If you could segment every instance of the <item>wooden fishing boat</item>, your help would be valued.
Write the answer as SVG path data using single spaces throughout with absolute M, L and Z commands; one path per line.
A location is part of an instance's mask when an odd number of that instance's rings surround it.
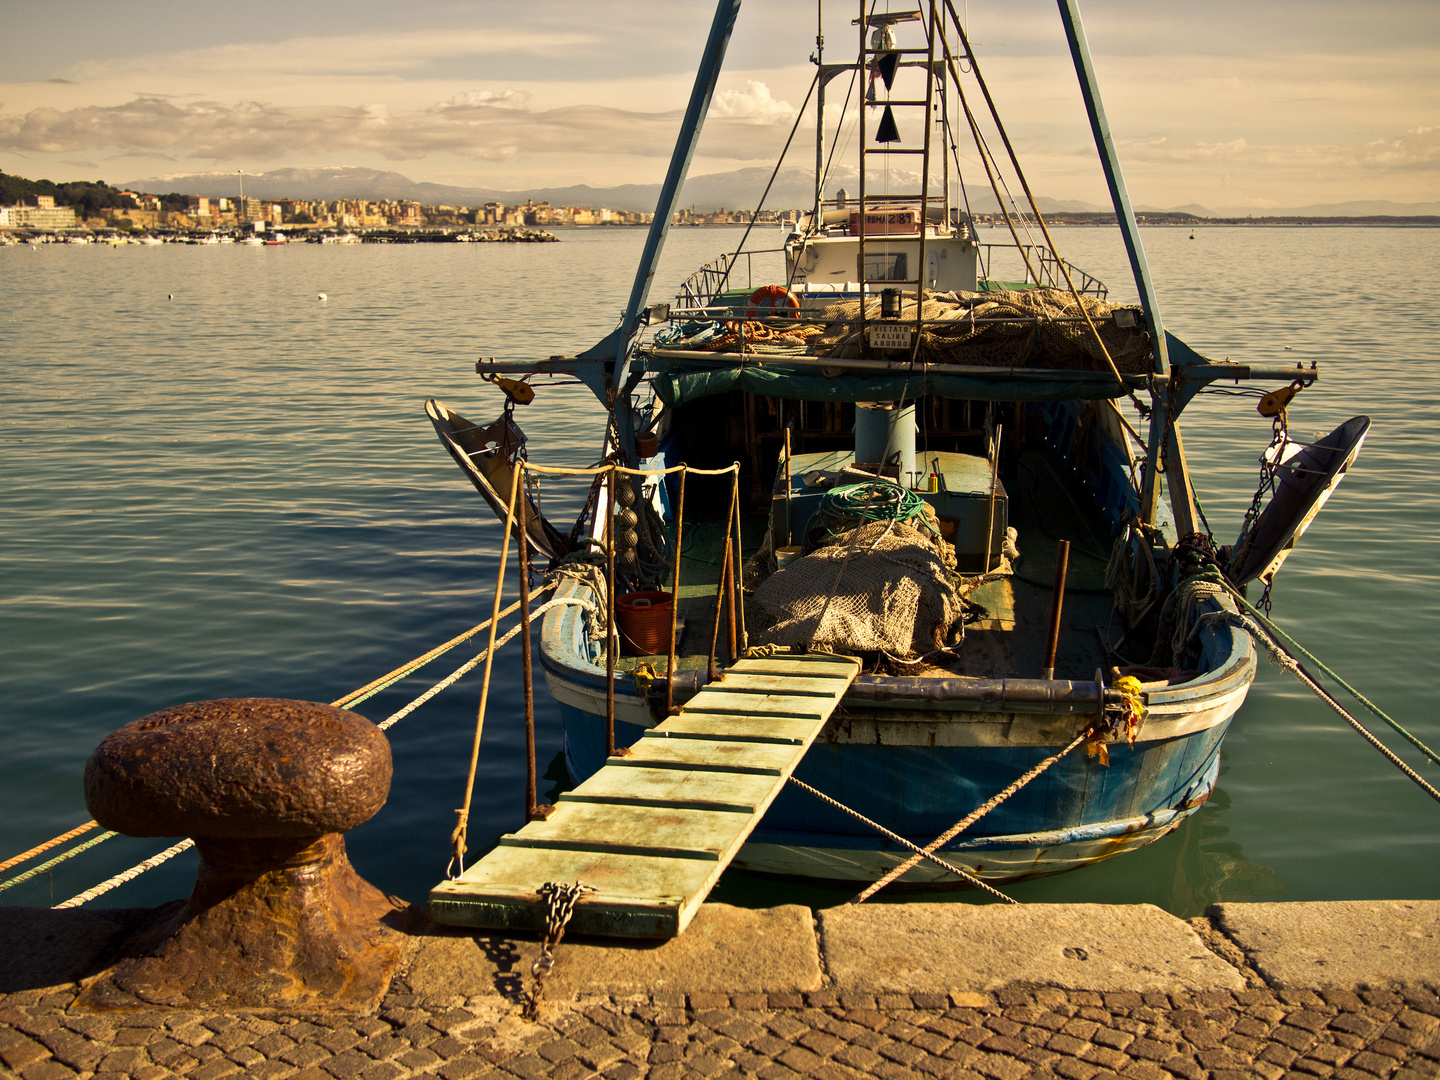
M 852 50 L 840 64 L 816 54 L 817 174 L 813 203 L 769 260 L 775 280 L 753 278 L 756 253 L 727 253 L 683 283 L 673 303 L 650 304 L 650 283 L 739 5 L 721 1 L 629 303 L 614 333 L 577 356 L 479 363 L 486 378 L 521 375 L 528 389 L 553 377 L 582 380 L 609 410 L 603 462 L 650 474 L 602 473 L 568 542 L 525 503 L 531 549 L 561 575 L 541 630 L 539 665 L 565 720 L 565 760 L 590 816 L 565 836 L 538 819 L 501 843 L 505 872 L 467 874 L 431 895 L 445 921 L 521 925 L 539 882 L 526 885 L 516 850 L 549 872 L 596 880 L 615 919 L 586 924 L 598 932 L 639 932 L 634 911 L 664 908 L 667 886 L 623 884 L 628 859 L 707 859 L 761 873 L 870 883 L 903 868 L 902 885 L 998 883 L 1088 865 L 1163 837 L 1211 796 L 1223 737 L 1255 674 L 1256 655 L 1231 594 L 1273 571 L 1356 453 L 1368 422 L 1359 418 L 1313 449 L 1278 439 L 1270 454 L 1271 512 L 1251 514 L 1237 546 L 1216 544 L 1197 513 L 1178 421 L 1193 396 L 1216 381 L 1273 380 L 1289 384 L 1276 411 L 1319 376 L 1315 368 L 1209 361 L 1164 330 L 1074 0 L 1059 8 L 1142 302 L 1111 304 L 1103 284 L 1059 257 L 1034 204 L 1006 208 L 1023 280 L 1002 280 L 1003 256 L 979 240 L 963 205 L 953 134 L 979 130 L 969 102 L 989 98 L 975 57 L 954 6 L 942 0 L 879 16 L 860 6 Z M 641 791 L 663 742 L 722 738 L 687 726 L 690 703 L 723 723 L 731 780 L 767 770 L 777 779 L 765 796 L 705 804 L 750 815 L 723 844 L 673 837 L 656 814 L 700 805 Z M 500 421 L 482 429 L 435 401 L 427 407 L 447 447 L 500 516 L 520 443 L 512 399 Z M 612 593 L 669 592 L 672 633 L 618 656 L 605 627 L 606 548 Z M 847 123 L 825 108 L 826 86 L 840 78 L 858 87 L 858 192 L 825 195 L 826 135 Z M 794 762 L 771 770 L 766 749 L 803 716 L 813 723 Z M 859 662 L 842 683 L 825 683 L 798 659 L 833 656 Z M 1020 165 L 988 154 L 1002 139 L 976 140 L 990 178 Z M 607 832 L 596 802 L 645 817 Z M 621 767 L 628 746 L 642 748 L 647 769 Z M 922 179 L 900 195 L 897 161 Z M 911 854 L 927 845 L 953 868 Z M 1044 242 L 1019 243 L 1021 221 Z

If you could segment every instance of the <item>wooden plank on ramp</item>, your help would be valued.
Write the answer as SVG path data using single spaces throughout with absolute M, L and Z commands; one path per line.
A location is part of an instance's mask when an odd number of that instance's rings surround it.
M 569 884 L 578 880 L 595 889 L 578 903 L 568 928 L 575 933 L 664 939 L 681 933 L 821 731 L 860 669 L 856 659 L 826 654 L 739 660 L 715 683 L 700 690 L 675 716 L 659 724 L 634 744 L 631 756 L 614 758 L 578 787 L 559 796 L 555 813 L 547 821 L 527 823 L 454 880 L 439 884 L 430 894 L 430 916 L 443 924 L 505 929 L 541 929 L 546 909 L 537 891 L 548 881 Z

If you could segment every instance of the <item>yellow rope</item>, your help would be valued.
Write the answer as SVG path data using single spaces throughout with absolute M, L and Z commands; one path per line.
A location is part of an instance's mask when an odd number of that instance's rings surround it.
M 523 471 L 550 475 L 573 476 L 594 476 L 611 471 L 631 476 L 660 476 L 673 474 L 685 470 L 691 475 L 714 476 L 728 475 L 733 472 L 738 472 L 738 463 L 727 467 L 715 469 L 705 469 L 682 464 L 660 469 L 647 470 L 630 468 L 625 466 L 606 464 L 585 468 L 574 468 L 555 466 L 543 466 L 527 462 L 522 465 Z
M 500 603 L 504 581 L 512 528 L 516 518 L 516 509 L 524 469 L 523 465 L 513 471 L 503 535 L 499 566 L 494 594 L 494 604 L 490 621 L 484 673 L 463 803 L 456 811 L 456 823 L 451 835 L 452 855 L 451 864 L 457 867 L 456 876 L 464 871 L 463 858 L 467 848 L 468 817 L 473 798 L 473 791 L 493 668 L 497 624 L 500 616 Z M 520 543 L 528 542 L 522 535 Z

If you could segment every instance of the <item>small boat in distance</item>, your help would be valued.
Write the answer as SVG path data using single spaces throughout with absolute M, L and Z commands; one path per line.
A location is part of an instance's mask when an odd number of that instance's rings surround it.
M 714 858 L 763 875 L 916 886 L 994 884 L 1074 869 L 1150 843 L 1174 829 L 1214 791 L 1222 740 L 1256 673 L 1256 653 L 1231 594 L 1258 580 L 1266 583 L 1357 453 L 1369 420 L 1357 417 L 1311 448 L 1285 435 L 1284 403 L 1320 376 L 1315 367 L 1208 360 L 1164 329 L 1074 0 L 1061 0 L 1060 13 L 1141 302 L 1113 303 L 1104 284 L 1061 257 L 1035 203 L 1008 197 L 1028 188 L 1004 138 L 984 138 L 967 102 L 991 101 L 957 8 L 943 0 L 821 29 L 819 40 L 847 42 L 839 63 L 814 52 L 817 113 L 813 199 L 777 247 L 725 252 L 687 278 L 672 303 L 651 304 L 648 291 L 739 3 L 722 0 L 628 304 L 612 334 L 571 357 L 482 361 L 476 369 L 508 394 L 500 419 L 476 425 L 436 400 L 426 408 L 446 448 L 502 519 L 513 471 L 533 452 L 515 422 L 517 385 L 533 398 L 549 380 L 581 380 L 606 408 L 596 454 L 644 476 L 602 472 L 569 534 L 545 522 L 533 497 L 525 501 L 529 548 L 560 577 L 539 638 L 539 664 L 565 723 L 565 763 L 578 787 L 549 821 L 533 820 L 465 874 L 431 893 L 437 919 L 476 925 L 525 925 L 545 866 L 594 883 L 592 932 L 636 932 L 627 911 L 663 911 L 691 859 Z M 1248 516 L 1234 545 L 1212 535 L 1197 509 L 1178 419 L 1198 391 L 1220 380 L 1284 383 L 1268 470 L 1269 509 Z M 749 807 L 742 846 L 631 824 L 623 842 L 595 805 L 654 810 Z M 972 141 L 1013 243 L 981 243 L 963 201 L 957 144 Z M 717 740 L 688 795 L 652 796 L 665 741 Z M 606 591 L 670 610 L 676 646 L 605 627 Z M 826 139 L 855 147 L 854 192 L 831 187 Z M 813 744 L 783 768 L 770 750 L 807 716 Z M 724 737 L 685 726 L 687 709 L 725 720 Z M 765 797 L 736 795 L 756 774 L 777 776 Z M 641 855 L 652 862 L 642 887 L 625 868 Z M 655 926 L 683 928 L 689 899 Z M 854 670 L 803 663 L 829 657 L 855 663 Z M 927 846 L 951 867 L 912 854 Z

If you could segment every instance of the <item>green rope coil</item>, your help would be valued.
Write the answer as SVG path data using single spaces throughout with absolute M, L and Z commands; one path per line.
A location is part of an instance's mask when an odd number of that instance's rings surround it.
M 833 489 L 822 496 L 819 508 L 822 522 L 830 535 L 835 536 L 873 522 L 907 522 L 924 514 L 925 504 L 919 495 L 897 484 L 891 483 L 867 482 Z

